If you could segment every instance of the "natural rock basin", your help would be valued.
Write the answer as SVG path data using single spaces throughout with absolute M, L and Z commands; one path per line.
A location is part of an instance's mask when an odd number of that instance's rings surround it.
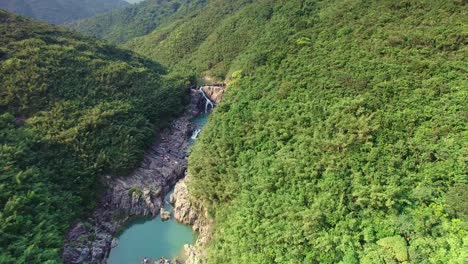
M 167 221 L 163 221 L 159 216 L 153 219 L 149 218 L 141 218 L 131 222 L 117 237 L 117 246 L 112 249 L 107 262 L 110 264 L 137 264 L 142 263 L 143 258 L 147 257 L 152 260 L 157 260 L 161 257 L 168 259 L 173 259 L 180 256 L 183 250 L 183 245 L 192 243 L 196 240 L 196 235 L 189 226 L 179 223 L 172 217 Z M 192 120 L 194 127 L 200 129 L 206 124 L 208 118 L 208 114 L 201 114 Z M 173 209 L 169 202 L 169 198 L 173 191 L 171 191 L 164 197 L 164 210 L 171 212 Z M 195 137 L 190 140 L 191 146 L 195 141 Z
M 154 260 L 164 257 L 168 259 L 172 259 L 179 256 L 184 245 L 191 243 L 196 239 L 196 235 L 192 231 L 191 227 L 178 223 L 173 218 L 163 222 L 159 216 L 153 219 L 139 219 L 134 221 L 117 237 L 118 243 L 116 247 L 111 250 L 108 260 L 108 264 L 141 264 L 144 257 Z M 168 203 L 171 192 L 165 198 L 165 210 L 172 211 L 172 206 Z

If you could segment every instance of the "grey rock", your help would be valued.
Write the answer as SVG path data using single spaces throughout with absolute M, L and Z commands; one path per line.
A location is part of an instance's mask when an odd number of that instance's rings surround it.
M 75 227 L 71 229 L 68 235 L 68 239 L 71 240 L 76 240 L 80 238 L 82 236 L 88 234 L 88 232 L 85 227 L 82 223 L 77 223 Z
M 189 120 L 200 113 L 199 104 L 202 97 L 197 90 L 189 89 L 188 94 L 191 100 L 187 107 L 184 115 L 172 122 L 170 127 L 158 133 L 158 137 L 154 139 L 154 143 L 146 152 L 140 167 L 125 177 L 113 177 L 109 175 L 102 177 L 102 182 L 107 188 L 101 199 L 100 205 L 86 222 L 88 224 L 76 223 L 69 231 L 62 255 L 63 263 L 105 263 L 113 244 L 113 235 L 133 216 L 150 216 L 154 217 L 160 212 L 165 192 L 179 180 L 183 177 L 187 167 L 187 150 L 190 135 L 194 129 Z M 90 226 L 89 231 L 84 226 Z
M 160 211 L 160 216 L 163 221 L 166 221 L 170 219 L 171 217 L 171 213 L 163 208 L 161 208 Z
M 111 244 L 111 248 L 114 248 L 118 245 L 119 241 L 117 238 L 113 238 Z

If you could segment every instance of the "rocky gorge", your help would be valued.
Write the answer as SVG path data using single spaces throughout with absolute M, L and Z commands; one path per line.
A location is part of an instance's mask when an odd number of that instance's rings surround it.
M 187 186 L 187 182 L 190 181 L 190 176 L 188 175 L 179 181 L 175 186 L 174 191 L 170 197 L 170 201 L 174 207 L 174 218 L 181 223 L 192 226 L 192 229 L 199 234 L 197 239 L 194 245 L 184 245 L 184 251 L 187 258 L 185 264 L 200 264 L 206 256 L 203 250 L 204 246 L 209 242 L 212 226 L 212 222 L 208 216 L 206 210 L 203 208 L 194 204 L 190 199 L 189 191 Z
M 64 263 L 105 263 L 113 246 L 117 243 L 114 237 L 131 219 L 138 217 L 156 217 L 162 210 L 164 197 L 177 181 L 184 178 L 187 166 L 188 150 L 191 135 L 197 129 L 190 120 L 206 110 L 206 101 L 210 100 L 212 104 L 219 102 L 221 94 L 225 91 L 223 86 L 205 91 L 205 89 L 187 89 L 190 100 L 183 115 L 172 122 L 170 126 L 158 134 L 153 144 L 146 152 L 142 164 L 128 176 L 120 177 L 113 177 L 109 175 L 102 178 L 102 184 L 106 188 L 96 209 L 88 218 L 77 222 L 69 229 L 62 255 Z M 203 217 L 199 217 L 200 208 L 192 208 L 189 198 L 189 193 L 183 179 L 176 186 L 170 201 L 174 204 L 174 216 L 177 221 L 185 224 L 192 225 L 193 229 L 201 234 L 196 244 L 200 245 L 206 242 L 209 226 Z M 194 246 L 186 246 L 189 263 L 196 263 L 192 260 L 200 260 L 200 255 Z

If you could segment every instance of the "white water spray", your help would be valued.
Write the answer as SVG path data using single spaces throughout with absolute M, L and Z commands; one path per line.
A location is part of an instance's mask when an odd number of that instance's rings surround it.
M 191 139 L 195 140 L 198 136 L 201 131 L 200 127 L 199 129 L 198 127 L 193 133 L 191 137 Z
M 214 104 L 208 97 L 203 90 L 203 86 L 200 86 L 199 90 L 202 94 L 205 99 L 205 114 L 207 114 L 209 110 L 213 109 L 214 108 Z M 209 108 L 210 107 L 212 108 Z

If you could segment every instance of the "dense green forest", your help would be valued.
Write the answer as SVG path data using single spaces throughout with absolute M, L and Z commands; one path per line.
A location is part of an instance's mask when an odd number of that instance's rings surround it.
M 99 176 L 106 174 L 124 175 L 141 160 L 144 148 L 152 141 L 155 128 L 161 127 L 182 109 L 182 86 L 168 79 L 162 66 L 132 53 L 100 41 L 32 20 L 10 14 L 0 10 L 0 216 L 0 263 L 59 263 L 65 232 L 71 223 L 95 206 L 99 189 Z
M 136 37 L 145 35 L 164 25 L 168 25 L 182 18 L 188 17 L 192 17 L 206 4 L 207 0 L 147 0 L 137 5 L 133 5 L 129 7 L 82 20 L 65 25 L 70 28 L 86 34 L 106 39 L 116 43 L 124 43 Z
M 199 16 L 171 30 L 159 46 L 151 47 L 141 40 L 150 40 L 151 36 L 140 39 L 133 47 L 167 64 L 170 54 L 165 48 L 177 45 L 171 52 L 176 56 L 181 55 L 182 63 L 189 62 L 200 72 L 231 80 L 227 95 L 211 117 L 192 153 L 189 164 L 189 172 L 193 177 L 190 188 L 195 199 L 209 208 L 216 222 L 213 242 L 209 247 L 208 263 L 465 263 L 468 258 L 468 210 L 467 144 L 468 100 L 468 9 L 465 1 L 313 1 L 266 1 L 251 2 L 208 25 Z M 195 29 L 209 29 L 203 41 L 184 41 L 185 33 Z M 224 8 L 243 1 L 212 1 Z
M 208 249 L 208 263 L 463 263 L 467 260 L 468 182 L 467 172 L 468 30 L 468 10 L 465 1 L 374 1 L 354 0 L 342 1 L 296 0 L 212 0 L 192 16 L 183 16 L 159 26 L 150 34 L 127 41 L 126 46 L 171 68 L 182 76 L 206 76 L 230 82 L 227 95 L 215 111 L 193 150 L 189 164 L 189 172 L 193 177 L 189 187 L 195 201 L 207 207 L 215 221 L 214 238 Z
M 194 202 L 205 206 L 215 221 L 213 239 L 208 246 L 208 263 L 465 263 L 468 258 L 468 108 L 468 7 L 464 0 L 377 1 L 363 0 L 149 0 L 139 4 L 70 25 L 74 29 L 121 44 L 147 57 L 150 61 L 108 45 L 66 31 L 27 21 L 1 13 L 0 80 L 2 84 L 0 131 L 0 204 L 3 208 L 0 218 L 0 262 L 12 262 L 14 256 L 21 256 L 20 262 L 43 262 L 57 257 L 64 229 L 86 204 L 92 207 L 93 196 L 89 190 L 96 185 L 96 176 L 108 172 L 124 172 L 137 162 L 154 123 L 159 124 L 179 110 L 178 96 L 169 97 L 168 80 L 160 77 L 165 66 L 182 81 L 195 77 L 208 77 L 229 83 L 225 97 L 215 110 L 193 149 L 189 161 L 190 189 Z
M 92 16 L 115 9 L 124 7 L 129 5 L 129 3 L 123 0 L 43 0 L 2 0 L 0 3 L 0 9 L 4 9 L 14 13 L 30 17 L 55 24 L 60 24 Z

